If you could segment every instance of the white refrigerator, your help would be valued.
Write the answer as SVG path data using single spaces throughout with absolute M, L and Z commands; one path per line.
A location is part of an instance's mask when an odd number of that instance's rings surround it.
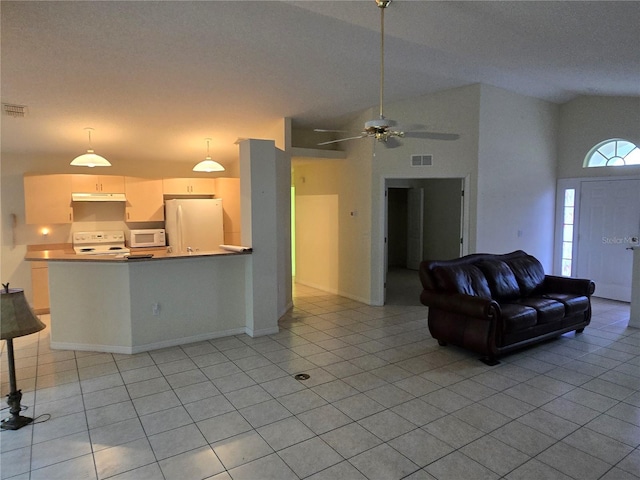
M 165 229 L 167 237 L 167 242 L 174 252 L 179 253 L 219 250 L 219 245 L 224 244 L 223 219 L 222 199 L 173 199 L 165 201 Z

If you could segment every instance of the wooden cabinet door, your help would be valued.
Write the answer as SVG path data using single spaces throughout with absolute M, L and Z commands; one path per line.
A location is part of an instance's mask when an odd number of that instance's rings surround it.
M 53 175 L 24 175 L 25 215 L 27 224 L 50 224 L 69 223 L 73 221 L 73 213 L 71 199 L 71 177 L 74 175 L 64 174 L 57 174 Z
M 173 195 L 215 195 L 216 178 L 165 178 L 163 181 L 163 190 L 164 194 Z
M 99 175 L 99 184 L 102 192 L 109 193 L 125 193 L 125 182 L 123 176 L 109 175 Z
M 35 262 L 35 261 L 31 263 L 32 286 L 33 296 L 33 308 L 37 314 L 48 313 L 50 308 L 49 299 L 48 270 L 47 262 Z
M 135 177 L 124 177 L 127 202 L 126 203 L 126 222 L 139 222 L 164 221 L 163 190 L 163 181 L 160 179 L 150 179 Z
M 110 193 L 124 193 L 124 179 L 122 176 L 110 175 L 75 174 L 74 174 L 72 177 L 72 188 L 74 192 L 87 193 L 97 192 Z
M 163 193 L 171 195 L 185 195 L 190 194 L 190 186 L 188 178 L 164 178 L 162 181 L 163 189 Z
M 190 178 L 191 190 L 191 194 L 208 195 L 214 195 L 216 188 L 216 178 Z

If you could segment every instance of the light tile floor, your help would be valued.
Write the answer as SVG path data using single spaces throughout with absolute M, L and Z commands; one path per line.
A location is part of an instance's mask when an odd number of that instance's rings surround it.
M 426 328 L 426 308 L 418 306 L 373 307 L 305 287 L 295 286 L 295 309 L 280 321 L 281 333 L 256 339 L 243 335 L 134 355 L 49 350 L 49 329 L 15 341 L 18 380 L 27 414 L 36 418 L 34 425 L 1 433 L 1 479 L 58 479 L 275 480 L 298 479 L 544 479 L 640 479 L 640 330 L 628 328 L 629 304 L 594 299 L 593 323 L 580 335 L 571 334 L 503 358 L 499 366 L 487 367 L 473 354 L 454 347 L 439 347 Z M 6 396 L 6 353 L 2 352 L 2 394 Z M 305 382 L 292 378 L 301 371 L 311 375 Z

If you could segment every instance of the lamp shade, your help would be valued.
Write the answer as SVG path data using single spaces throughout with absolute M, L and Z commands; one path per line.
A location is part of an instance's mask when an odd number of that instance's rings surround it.
M 6 288 L 1 290 L 0 333 L 0 338 L 3 340 L 11 339 L 35 333 L 47 327 L 39 320 L 26 300 L 23 289 L 10 289 Z
M 198 172 L 208 172 L 206 173 L 225 171 L 225 168 L 219 163 L 211 159 L 211 157 L 206 157 L 206 159 L 200 162 L 193 167 L 193 171 Z
M 101 156 L 94 153 L 94 150 L 90 149 L 86 153 L 78 156 L 71 161 L 70 165 L 75 166 L 81 166 L 93 168 L 94 167 L 107 167 L 112 165 L 108 160 Z

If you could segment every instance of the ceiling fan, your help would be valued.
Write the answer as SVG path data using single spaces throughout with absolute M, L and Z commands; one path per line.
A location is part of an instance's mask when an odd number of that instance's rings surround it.
M 395 121 L 384 117 L 383 111 L 384 97 L 384 12 L 392 0 L 374 0 L 377 6 L 380 10 L 380 29 L 381 33 L 380 52 L 380 79 L 379 102 L 379 118 L 368 121 L 365 123 L 363 131 L 354 136 L 318 143 L 319 146 L 357 139 L 364 138 L 372 138 L 383 143 L 387 147 L 391 148 L 401 145 L 397 138 L 409 137 L 442 140 L 455 140 L 459 138 L 459 134 L 419 131 L 424 127 L 417 125 L 402 127 L 397 125 Z M 343 130 L 313 129 L 316 132 L 347 133 Z

